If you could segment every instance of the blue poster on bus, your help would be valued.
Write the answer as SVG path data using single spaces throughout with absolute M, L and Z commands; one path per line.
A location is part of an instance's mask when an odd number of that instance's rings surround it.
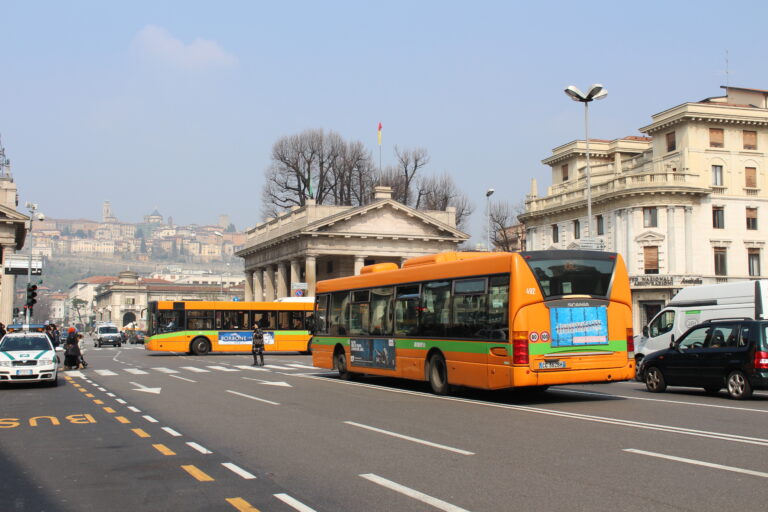
M 253 339 L 251 331 L 220 331 L 218 337 L 218 343 L 221 345 L 251 345 Z
M 603 306 L 590 307 L 550 308 L 550 323 L 552 338 L 551 347 L 566 347 L 588 345 L 608 345 L 607 307 Z
M 393 339 L 353 339 L 350 340 L 350 366 L 391 369 L 395 369 L 395 344 Z

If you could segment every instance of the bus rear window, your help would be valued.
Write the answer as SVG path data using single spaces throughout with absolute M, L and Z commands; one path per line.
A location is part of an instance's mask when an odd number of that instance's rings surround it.
M 536 278 L 545 298 L 555 297 L 565 295 L 585 295 L 601 297 L 607 297 L 615 265 L 615 259 L 586 259 L 551 258 L 549 259 L 531 259 L 527 261 Z

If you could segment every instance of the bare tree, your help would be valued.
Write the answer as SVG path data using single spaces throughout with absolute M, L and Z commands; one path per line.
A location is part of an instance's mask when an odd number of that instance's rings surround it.
M 400 150 L 399 146 L 395 146 L 394 150 L 397 161 L 396 168 L 396 175 L 399 176 L 400 184 L 395 190 L 402 194 L 393 196 L 398 201 L 408 206 L 416 207 L 412 189 L 417 176 L 418 171 L 429 163 L 430 157 L 426 149 L 422 148 L 408 149 Z
M 450 206 L 456 208 L 456 227 L 462 230 L 474 209 L 472 204 L 464 193 L 460 191 L 449 174 L 445 173 L 437 176 L 430 176 L 419 179 L 414 196 L 415 196 L 415 203 L 414 207 L 418 209 L 435 210 L 444 210 Z
M 524 212 L 524 206 L 521 204 L 514 205 L 506 201 L 492 201 L 489 210 L 489 218 L 491 234 L 491 243 L 497 250 L 510 252 L 522 249 L 522 244 L 524 240 L 524 227 L 518 222 L 517 216 Z

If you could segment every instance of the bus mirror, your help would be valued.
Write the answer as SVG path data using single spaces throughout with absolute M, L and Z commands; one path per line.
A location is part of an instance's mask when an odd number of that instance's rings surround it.
M 673 334 L 671 334 L 670 341 L 670 348 L 675 348 L 675 335 Z
M 647 325 L 643 327 L 642 332 L 644 337 L 649 337 L 649 329 Z

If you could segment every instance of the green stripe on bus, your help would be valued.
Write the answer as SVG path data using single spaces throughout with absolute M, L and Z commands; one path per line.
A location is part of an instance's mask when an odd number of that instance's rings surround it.
M 176 331 L 169 333 L 157 334 L 150 337 L 153 340 L 163 340 L 175 338 L 182 336 L 201 336 L 218 337 L 218 332 L 252 332 L 249 330 L 225 330 L 223 329 L 219 331 Z M 270 332 L 276 335 L 309 335 L 308 331 L 304 330 L 303 331 L 299 330 L 266 330 L 265 332 Z
M 396 339 L 396 348 L 428 351 L 433 348 L 438 348 L 444 351 L 453 352 L 473 353 L 478 354 L 489 353 L 491 348 L 508 346 L 511 350 L 511 343 L 499 341 L 477 341 L 418 339 Z M 577 346 L 552 348 L 550 343 L 529 343 L 529 355 L 537 355 L 576 352 L 621 352 L 627 350 L 626 340 L 611 340 L 608 344 L 600 345 Z M 342 338 L 320 337 L 315 336 L 312 340 L 312 345 L 331 346 L 339 343 L 345 346 L 349 346 L 349 338 Z M 387 337 L 379 337 L 383 339 L 391 339 Z

